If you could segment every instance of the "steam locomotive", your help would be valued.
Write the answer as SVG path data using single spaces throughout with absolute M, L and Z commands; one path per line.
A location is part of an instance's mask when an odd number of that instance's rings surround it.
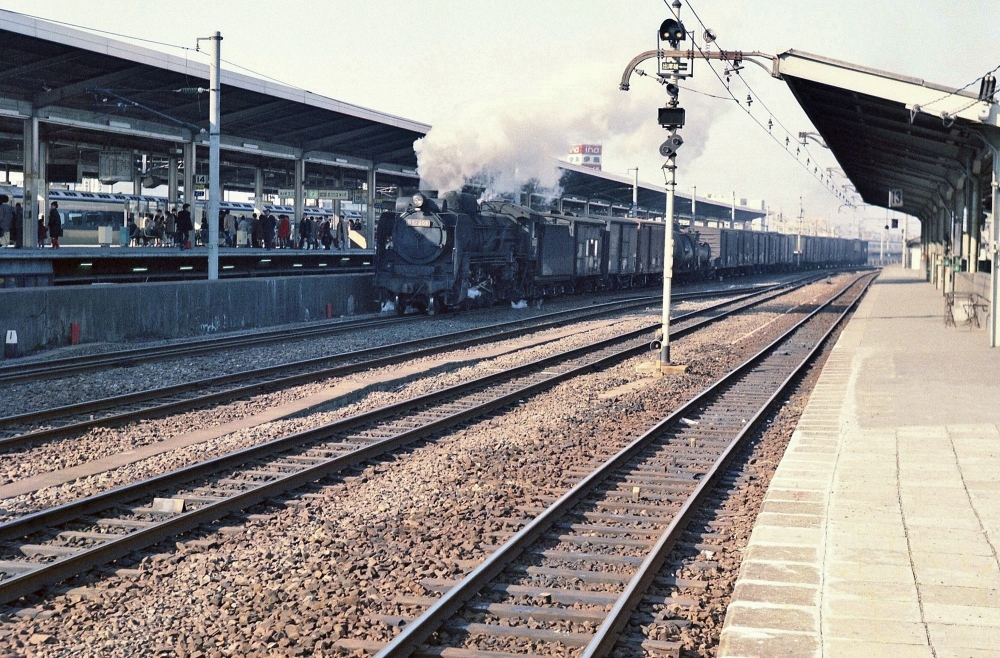
M 381 214 L 376 229 L 375 283 L 382 302 L 392 301 L 401 316 L 410 305 L 431 315 L 447 307 L 489 306 L 499 301 L 536 299 L 568 293 L 639 287 L 662 280 L 665 223 L 631 218 L 580 216 L 540 212 L 505 201 L 479 202 L 470 194 L 449 193 L 436 199 L 420 191 L 410 197 L 399 197 L 394 211 Z M 796 249 L 796 236 L 754 231 L 701 227 L 694 231 L 674 228 L 673 276 L 683 279 L 804 268 L 867 264 L 867 243 L 859 240 L 804 236 L 802 249 Z

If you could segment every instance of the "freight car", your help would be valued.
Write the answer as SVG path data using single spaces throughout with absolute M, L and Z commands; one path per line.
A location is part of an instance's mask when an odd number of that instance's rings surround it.
M 410 197 L 400 197 L 394 211 L 381 215 L 376 232 L 375 284 L 383 302 L 392 301 L 400 315 L 411 305 L 432 315 L 443 308 L 489 305 L 499 300 L 533 299 L 573 292 L 636 287 L 660 282 L 663 271 L 664 223 L 627 218 L 591 217 L 539 212 L 511 203 L 496 201 L 479 203 L 470 194 L 450 193 L 438 198 L 419 192 Z M 715 228 L 684 230 L 674 227 L 673 276 L 693 279 L 810 267 L 865 265 L 868 247 L 861 241 L 803 236 L 803 252 L 798 254 L 796 236 Z

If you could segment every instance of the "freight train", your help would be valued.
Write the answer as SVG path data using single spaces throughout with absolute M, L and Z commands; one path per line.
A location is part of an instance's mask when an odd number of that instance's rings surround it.
M 381 214 L 376 231 L 375 283 L 382 302 L 391 301 L 400 315 L 412 306 L 431 315 L 447 307 L 487 306 L 499 301 L 537 299 L 569 293 L 637 287 L 656 283 L 663 278 L 664 223 L 633 218 L 576 216 L 569 214 L 542 213 L 516 204 L 499 201 L 479 202 L 470 194 L 450 193 L 438 198 L 421 192 L 398 198 L 395 211 Z M 802 235 L 801 249 L 797 249 L 797 236 L 766 232 L 701 227 L 685 230 L 674 227 L 673 272 L 678 279 L 694 279 L 796 269 L 866 265 L 868 258 L 866 241 Z

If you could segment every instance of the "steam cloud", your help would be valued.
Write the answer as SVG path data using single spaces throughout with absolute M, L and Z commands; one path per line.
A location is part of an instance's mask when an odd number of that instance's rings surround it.
M 601 71 L 601 88 L 586 82 L 538 88 L 515 96 L 499 96 L 462 105 L 449 115 L 437 120 L 428 134 L 414 144 L 422 188 L 444 192 L 458 190 L 469 181 L 488 181 L 491 193 L 517 192 L 526 182 L 535 181 L 544 188 L 557 189 L 560 175 L 556 159 L 565 159 L 571 145 L 578 143 L 604 144 L 604 170 L 624 173 L 627 168 L 643 162 L 650 173 L 662 164 L 656 150 L 667 135 L 656 123 L 656 108 L 666 100 L 665 92 L 648 79 L 633 79 L 632 92 L 618 91 L 614 72 Z M 685 142 L 681 155 L 689 163 L 701 154 L 712 120 L 728 109 L 720 100 L 711 105 L 704 97 L 686 93 L 682 105 L 687 109 L 688 125 L 682 131 Z M 659 173 L 642 177 L 651 182 L 658 182 Z

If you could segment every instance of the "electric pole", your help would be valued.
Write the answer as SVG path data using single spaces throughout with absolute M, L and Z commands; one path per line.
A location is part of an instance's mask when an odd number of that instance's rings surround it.
M 798 219 L 798 228 L 796 248 L 797 267 L 801 269 L 802 255 L 802 235 L 804 220 L 804 210 L 802 204 L 802 199 L 800 196 L 800 205 Z
M 631 216 L 634 218 L 638 218 L 638 177 L 639 167 L 628 169 L 628 172 L 634 172 L 634 179 L 632 201 Z
M 221 90 L 220 75 L 222 34 L 217 31 L 214 36 L 203 39 L 211 41 L 209 115 L 210 124 L 209 139 L 209 195 L 207 203 L 208 234 L 207 238 L 208 250 L 208 280 L 215 280 L 219 279 L 218 248 L 219 222 L 219 213 L 221 198 L 220 171 L 220 135 L 221 111 L 220 98 Z
M 657 34 L 658 44 L 669 43 L 671 50 L 666 50 L 661 47 L 654 51 L 649 51 L 634 58 L 626 69 L 622 80 L 621 89 L 627 91 L 629 78 L 638 63 L 646 59 L 656 58 L 658 63 L 657 79 L 667 90 L 668 98 L 665 106 L 658 109 L 658 123 L 669 132 L 669 137 L 660 147 L 659 152 L 666 160 L 663 166 L 666 190 L 666 202 L 664 222 L 662 337 L 659 343 L 659 360 L 658 369 L 660 373 L 683 371 L 683 367 L 671 366 L 670 355 L 669 322 L 674 244 L 673 231 L 675 212 L 676 174 L 676 153 L 684 141 L 677 131 L 685 125 L 685 109 L 679 106 L 679 81 L 690 77 L 691 69 L 688 63 L 681 61 L 685 54 L 677 50 L 680 42 L 687 40 L 687 34 L 680 19 L 681 1 L 675 0 L 671 6 L 673 17 L 662 22 Z

